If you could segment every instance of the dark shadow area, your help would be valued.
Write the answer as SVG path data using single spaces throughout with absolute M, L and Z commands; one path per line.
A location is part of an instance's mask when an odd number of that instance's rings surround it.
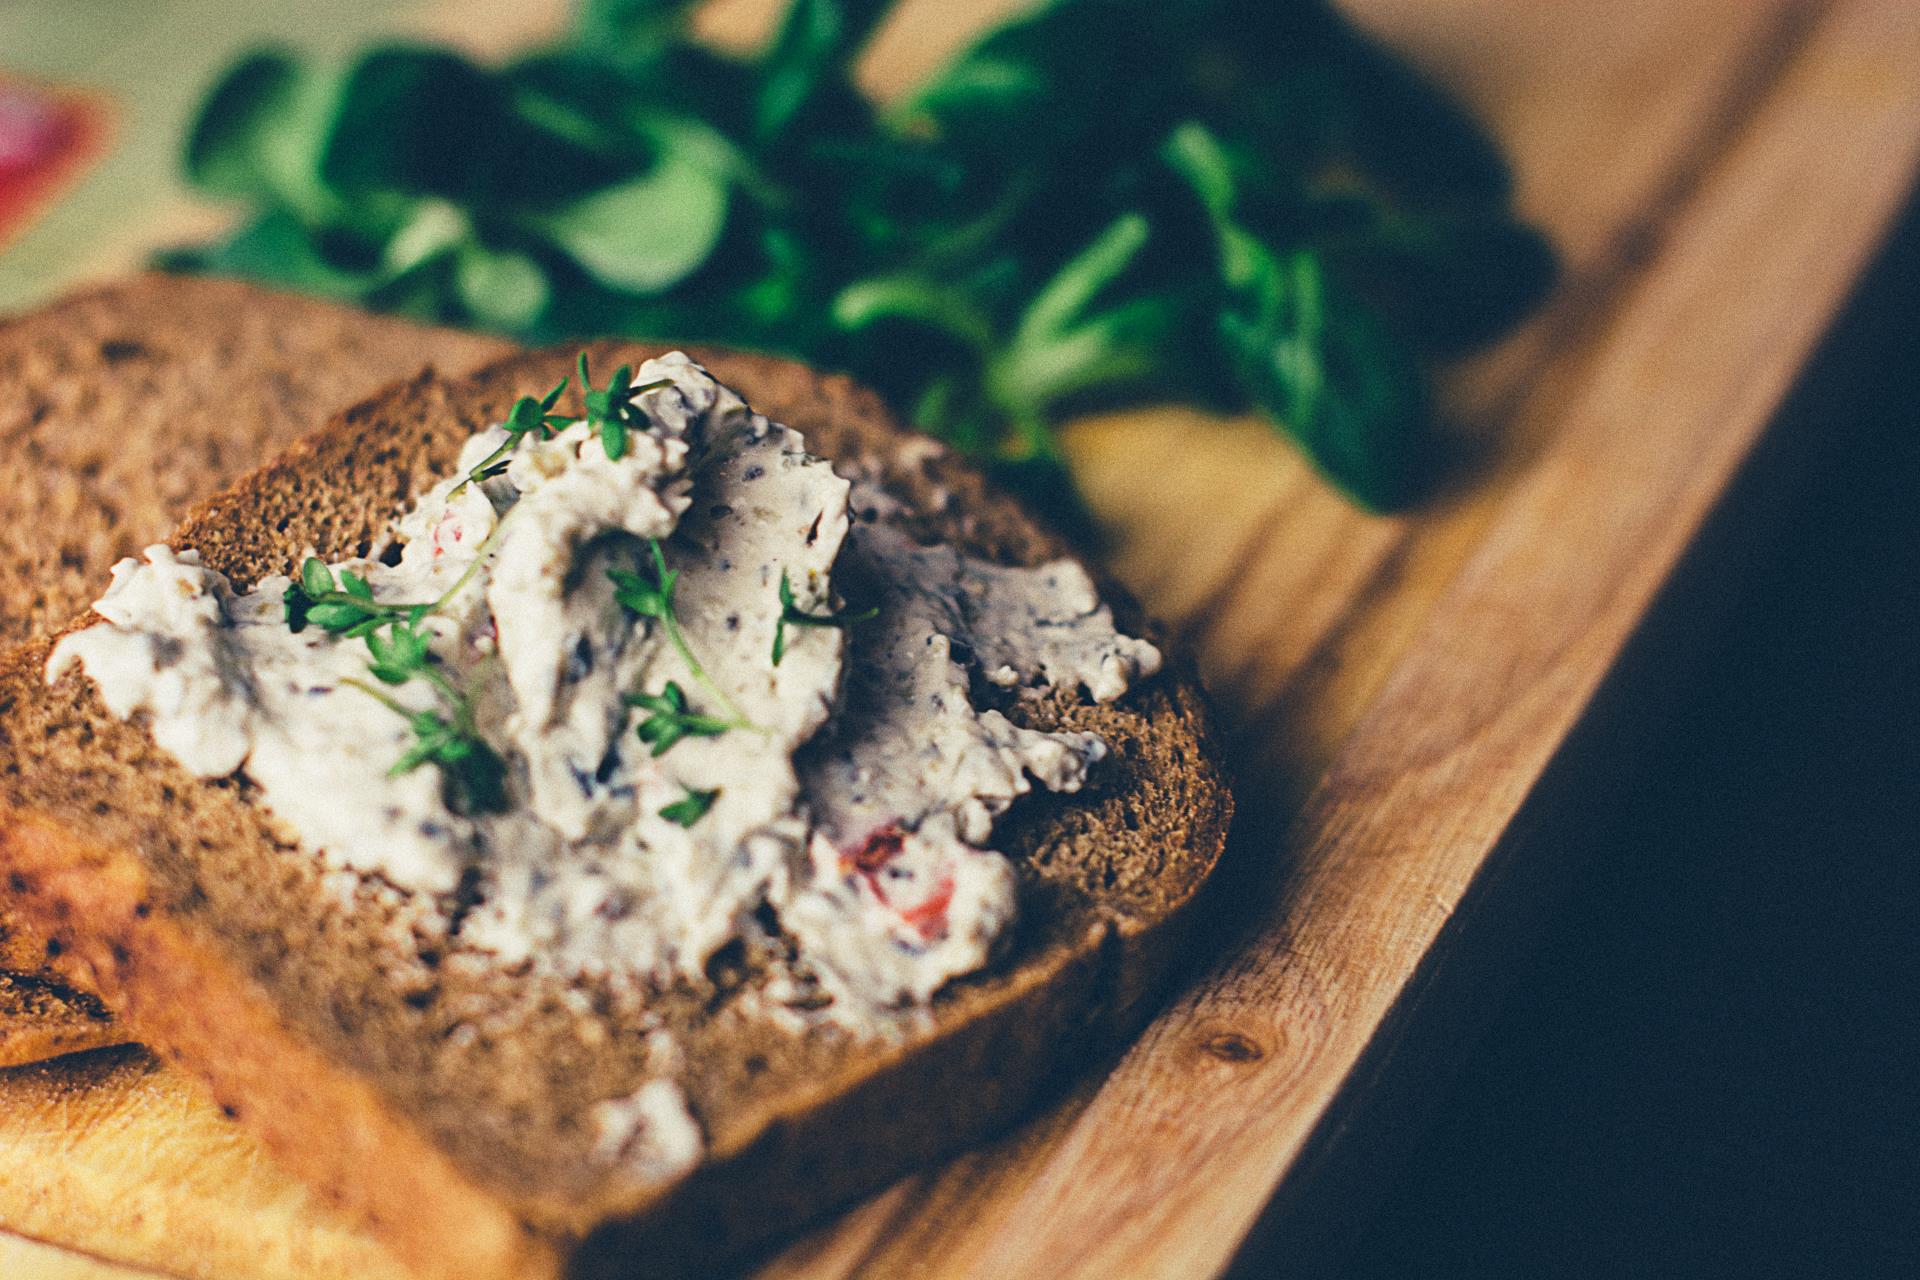
M 1911 213 L 1795 403 L 1792 489 L 1745 544 L 1735 605 L 1695 645 L 1678 696 L 1647 708 L 1636 739 L 1647 746 L 1606 853 L 1582 867 L 1537 956 L 1516 957 L 1511 999 L 1419 1140 L 1343 1272 L 1352 1277 L 1892 1276 L 1920 1274 L 1914 1219 L 1920 1200 L 1920 610 L 1920 225 Z

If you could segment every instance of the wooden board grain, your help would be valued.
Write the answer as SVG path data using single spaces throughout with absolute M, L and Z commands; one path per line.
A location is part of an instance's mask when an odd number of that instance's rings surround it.
M 1311 1143 L 1347 1119 L 1334 1109 L 1417 978 L 1478 941 L 1450 918 L 1486 872 L 1513 818 L 1790 385 L 1910 186 L 1920 141 L 1920 16 L 1903 4 L 1530 6 L 1483 3 L 1378 8 L 1380 23 L 1444 70 L 1448 44 L 1468 33 L 1500 55 L 1456 68 L 1517 157 L 1525 205 L 1557 233 L 1571 270 L 1558 299 L 1523 334 L 1449 380 L 1448 407 L 1487 437 L 1492 461 L 1456 493 L 1415 516 L 1385 521 L 1342 510 L 1302 479 L 1268 471 L 1274 504 L 1236 537 L 1212 528 L 1198 544 L 1181 530 L 1245 480 L 1250 428 L 1210 423 L 1207 461 L 1164 466 L 1192 440 L 1140 415 L 1089 427 L 1078 449 L 1105 513 L 1128 519 L 1121 571 L 1190 630 L 1247 746 L 1254 786 L 1306 797 L 1291 822 L 1259 833 L 1237 853 L 1272 869 L 1254 935 L 1170 1008 L 1110 1076 L 1000 1146 L 892 1190 L 772 1263 L 767 1276 L 1204 1275 L 1222 1270 L 1275 1195 L 1287 1197 Z M 1123 472 L 1156 478 L 1155 523 L 1136 522 Z
M 95 1258 L 131 1263 L 189 1280 L 404 1280 L 405 1273 L 381 1246 L 331 1218 L 303 1185 L 276 1169 L 245 1132 L 223 1118 L 218 1105 L 187 1075 L 167 1070 L 137 1047 L 124 1046 L 0 1073 L 0 1192 L 8 1209 L 1 1229 L 69 1247 Z M 10 1280 L 23 1280 L 19 1272 L 0 1270 Z
M 1117 569 L 1195 644 L 1240 743 L 1252 823 L 1237 847 L 1238 935 L 1118 1064 L 1001 1142 L 886 1191 L 765 1264 L 765 1277 L 1208 1275 L 1227 1267 L 1257 1220 L 1269 1235 L 1314 1231 L 1286 1215 L 1390 1073 L 1426 1070 L 1391 1051 L 1423 1009 L 1468 1007 L 1474 993 L 1443 990 L 1493 939 L 1491 907 L 1524 908 L 1550 851 L 1512 845 L 1513 822 L 1825 330 L 1908 189 L 1920 151 L 1920 13 L 1894 0 L 1614 0 L 1357 0 L 1355 14 L 1473 101 L 1514 156 L 1522 206 L 1551 231 L 1566 260 L 1564 283 L 1542 313 L 1498 349 L 1446 374 L 1442 408 L 1474 459 L 1434 501 L 1408 516 L 1366 517 L 1329 494 L 1263 425 L 1161 409 L 1078 424 L 1068 444 L 1091 499 L 1115 533 Z M 260 1219 L 246 1206 L 275 1186 L 273 1170 L 234 1163 L 223 1194 L 198 1200 L 230 1261 L 276 1232 L 325 1231 L 321 1216 Z M 978 21 L 984 8 L 912 4 L 866 72 L 883 93 Z M 158 1107 L 165 1090 L 141 1087 L 116 1098 L 111 1114 L 129 1141 L 73 1146 L 77 1162 L 122 1160 L 166 1116 L 205 1143 L 228 1131 L 212 1115 Z M 160 1244 L 104 1232 L 87 1246 L 114 1258 L 164 1259 Z M 714 29 L 749 41 L 766 6 L 728 0 Z M 0 1167 L 29 1148 L 0 1077 Z M 161 1159 L 137 1183 L 162 1191 L 187 1177 L 181 1160 Z

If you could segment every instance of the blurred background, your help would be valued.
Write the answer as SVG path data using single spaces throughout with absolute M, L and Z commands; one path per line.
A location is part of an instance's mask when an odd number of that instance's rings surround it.
M 1680 589 L 1685 660 L 1625 735 L 1640 751 L 1609 819 L 1604 856 L 1587 861 L 1537 953 L 1511 957 L 1511 999 L 1423 1130 L 1403 1135 L 1404 1166 L 1382 1183 L 1345 1274 L 1357 1276 L 1899 1275 L 1920 1269 L 1909 1218 L 1920 1199 L 1915 1153 L 1920 1144 L 1916 859 L 1920 846 L 1920 362 L 1920 223 L 1907 216 L 1793 398 L 1776 440 Z M 169 246 L 214 243 L 235 225 L 236 208 L 195 198 L 182 177 L 183 142 L 208 90 L 243 51 L 271 43 L 339 62 L 375 34 L 430 39 L 487 60 L 555 38 L 571 17 L 560 0 L 147 0 L 0 0 L 0 313 L 25 308 L 77 283 L 135 269 Z M 860 62 L 861 83 L 884 94 L 927 75 L 952 39 L 953 14 L 911 4 Z M 747 49 L 767 31 L 767 5 L 725 1 L 700 8 L 695 25 L 722 48 Z M 1020 4 L 966 4 L 964 25 L 981 30 Z

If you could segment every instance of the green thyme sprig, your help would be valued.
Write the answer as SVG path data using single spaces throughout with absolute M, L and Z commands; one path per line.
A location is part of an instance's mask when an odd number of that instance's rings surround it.
M 710 810 L 719 793 L 718 789 L 706 790 L 686 788 L 684 797 L 663 807 L 658 812 L 659 816 L 686 828 L 692 827 Z
M 645 431 L 649 424 L 648 416 L 633 400 L 634 396 L 671 385 L 671 379 L 659 379 L 636 386 L 632 383 L 633 367 L 622 364 L 612 375 L 606 388 L 594 389 L 589 371 L 587 354 L 583 351 L 578 355 L 578 372 L 589 430 L 600 438 L 609 460 L 617 461 L 624 456 L 631 431 Z
M 659 622 L 693 678 L 715 698 L 733 727 L 753 727 L 739 707 L 709 675 L 689 644 L 677 616 L 674 596 L 680 571 L 668 569 L 660 542 L 649 538 L 651 578 L 639 573 L 616 569 L 608 570 L 608 576 L 615 586 L 615 599 L 619 604 L 635 613 Z
M 716 737 L 733 728 L 744 727 L 741 722 L 706 715 L 690 710 L 684 690 L 677 682 L 669 680 L 660 694 L 630 693 L 623 695 L 625 703 L 650 711 L 650 715 L 636 727 L 639 738 L 651 747 L 651 755 L 657 757 L 664 754 L 685 737 Z
M 772 650 L 772 663 L 778 667 L 787 649 L 786 630 L 787 626 L 849 628 L 854 625 L 870 620 L 879 614 L 876 606 L 863 610 L 819 613 L 802 610 L 795 602 L 787 572 L 783 568 L 778 589 L 781 612 L 776 624 Z

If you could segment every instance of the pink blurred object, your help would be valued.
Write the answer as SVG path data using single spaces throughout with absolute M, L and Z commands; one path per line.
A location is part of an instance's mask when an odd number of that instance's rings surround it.
M 70 92 L 0 76 L 0 248 L 50 205 L 103 150 L 110 114 L 105 100 L 83 92 Z
M 55 160 L 72 140 L 75 131 L 73 113 L 51 96 L 26 86 L 0 84 L 0 177 L 11 177 L 48 164 Z

